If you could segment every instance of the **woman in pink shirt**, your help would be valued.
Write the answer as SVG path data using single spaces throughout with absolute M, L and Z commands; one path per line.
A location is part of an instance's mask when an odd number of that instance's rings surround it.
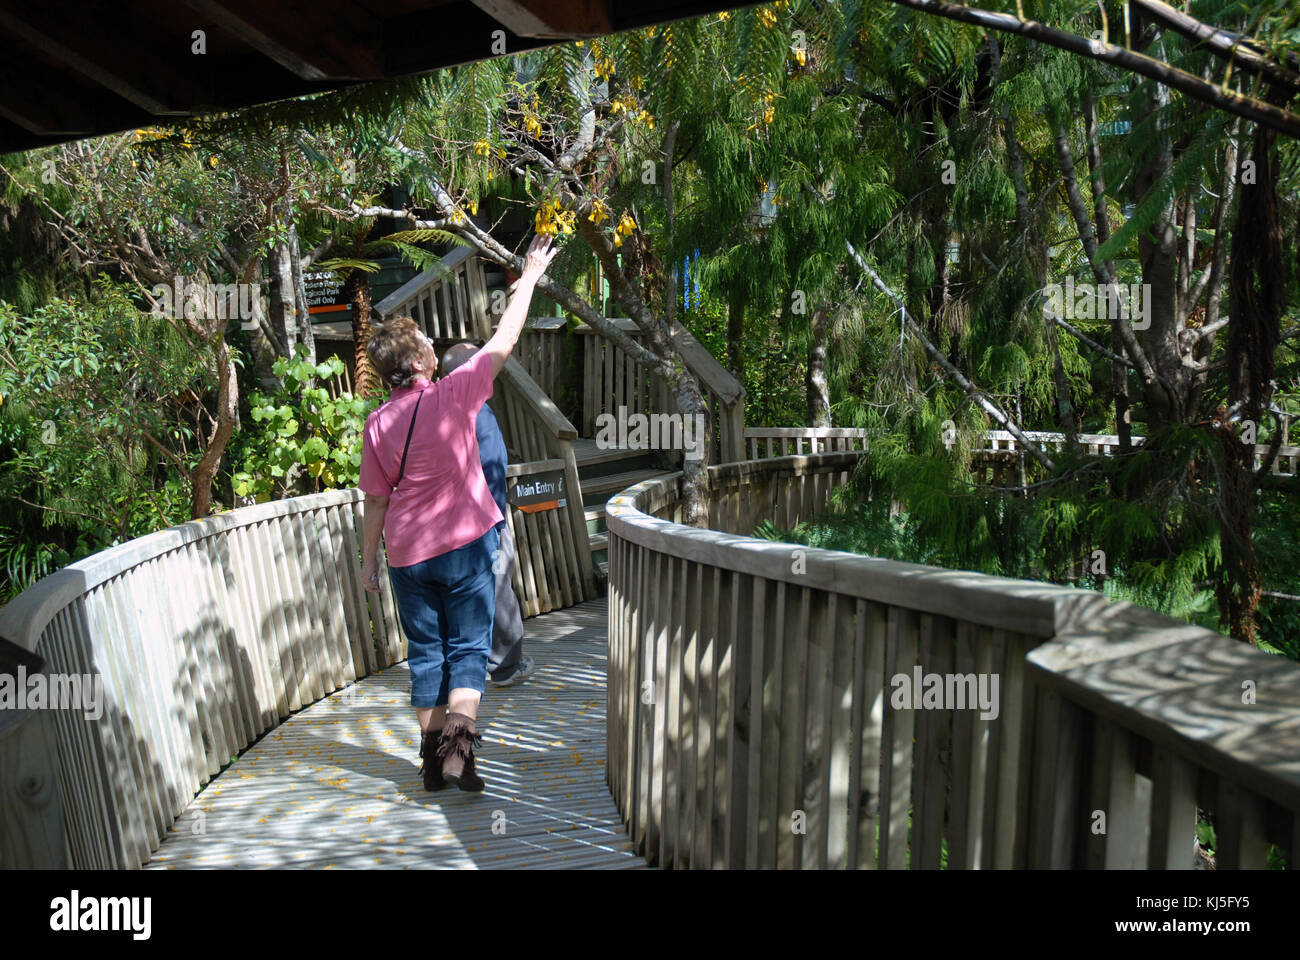
M 484 685 L 493 629 L 495 582 L 492 565 L 497 551 L 497 524 L 503 519 L 483 476 L 476 436 L 476 415 L 492 393 L 492 379 L 503 368 L 522 330 L 535 285 L 556 253 L 548 238 L 537 236 L 528 249 L 522 275 L 493 336 L 473 358 L 436 383 L 429 379 L 438 365 L 433 346 L 410 317 L 397 317 L 372 334 L 367 350 L 374 368 L 392 389 L 389 399 L 366 419 L 359 487 L 365 494 L 362 580 L 367 590 L 378 591 L 378 547 L 382 531 L 399 615 L 408 642 L 413 704 L 420 726 L 425 789 L 436 790 L 451 782 L 463 790 L 480 791 L 485 785 L 475 772 L 476 715 Z

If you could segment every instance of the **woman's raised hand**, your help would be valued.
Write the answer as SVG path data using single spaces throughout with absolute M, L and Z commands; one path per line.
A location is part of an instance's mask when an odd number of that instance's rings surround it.
M 552 236 L 541 234 L 536 234 L 531 242 L 526 254 L 522 274 L 535 280 L 542 275 L 547 267 L 558 253 L 558 247 L 552 246 Z

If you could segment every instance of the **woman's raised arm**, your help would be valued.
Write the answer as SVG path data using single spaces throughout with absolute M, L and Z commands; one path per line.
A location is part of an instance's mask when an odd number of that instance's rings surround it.
M 492 357 L 494 375 L 500 374 L 522 331 L 536 284 L 558 252 L 558 248 L 553 247 L 549 236 L 539 234 L 534 237 L 526 254 L 523 270 L 515 290 L 508 303 L 496 331 L 482 349 Z

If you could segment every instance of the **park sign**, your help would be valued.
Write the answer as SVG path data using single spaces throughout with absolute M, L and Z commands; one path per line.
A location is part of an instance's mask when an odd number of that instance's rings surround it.
M 530 513 L 556 509 L 567 504 L 564 494 L 564 469 L 555 469 L 513 478 L 509 482 L 507 494 L 509 502 L 523 512 Z
M 309 314 L 345 311 L 351 306 L 343 291 L 344 281 L 336 272 L 327 271 L 308 271 L 303 273 L 303 278 Z

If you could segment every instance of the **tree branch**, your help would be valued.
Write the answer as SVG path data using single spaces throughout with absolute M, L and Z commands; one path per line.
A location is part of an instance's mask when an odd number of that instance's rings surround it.
M 889 0 L 897 5 L 960 22 L 1018 35 L 1091 59 L 1106 63 L 1158 82 L 1226 112 L 1250 119 L 1293 139 L 1300 139 L 1300 116 L 1257 99 L 1233 92 L 1161 61 L 1125 48 L 1089 39 L 1010 14 L 977 9 L 937 0 Z

